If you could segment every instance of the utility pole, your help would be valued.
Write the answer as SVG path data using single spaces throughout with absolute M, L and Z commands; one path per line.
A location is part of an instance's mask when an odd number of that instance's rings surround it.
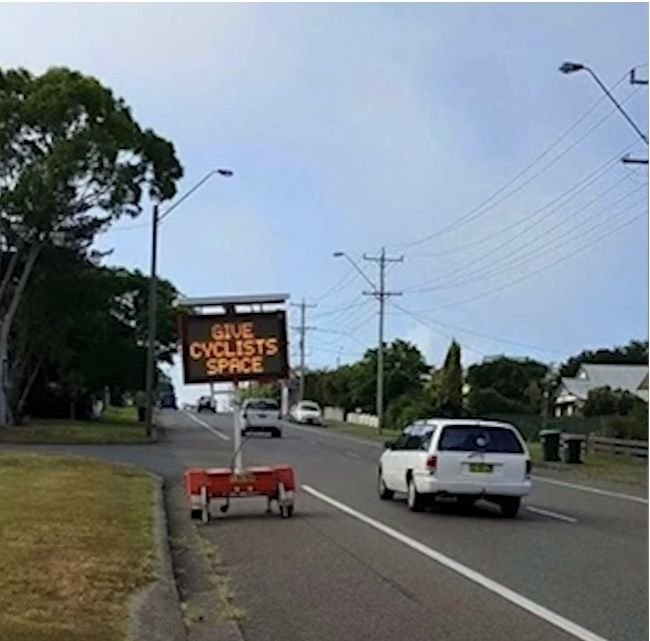
M 402 292 L 394 292 L 386 291 L 385 286 L 385 269 L 387 263 L 403 262 L 404 257 L 387 257 L 385 247 L 382 248 L 379 256 L 371 256 L 364 254 L 363 258 L 367 261 L 376 262 L 379 264 L 379 288 L 375 288 L 374 291 L 364 291 L 363 294 L 373 296 L 379 301 L 378 351 L 377 354 L 377 382 L 376 399 L 377 429 L 379 434 L 382 434 L 383 424 L 384 396 L 384 326 L 385 304 L 386 298 L 393 296 L 400 296 Z
M 309 308 L 315 308 L 317 304 L 307 304 L 303 298 L 300 304 L 292 304 L 292 306 L 300 308 L 300 326 L 292 328 L 299 332 L 300 337 L 299 341 L 300 357 L 299 399 L 301 402 L 304 398 L 305 382 L 305 340 L 306 332 L 315 328 L 306 326 L 306 310 Z
M 158 224 L 159 220 L 158 213 L 158 204 L 154 204 L 152 216 L 152 231 L 151 264 L 149 286 L 148 341 L 147 348 L 146 371 L 146 411 L 145 415 L 146 435 L 150 437 L 153 431 L 153 397 L 156 359 L 155 358 L 155 343 L 157 319 L 157 254 Z

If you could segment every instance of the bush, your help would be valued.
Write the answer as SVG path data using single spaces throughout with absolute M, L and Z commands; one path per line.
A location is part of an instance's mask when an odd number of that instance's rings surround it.
M 475 414 L 503 413 L 514 414 L 535 414 L 534 409 L 527 404 L 519 401 L 507 398 L 493 388 L 471 388 L 468 398 L 469 407 Z
M 612 415 L 627 416 L 633 412 L 638 402 L 644 404 L 647 412 L 647 406 L 643 401 L 627 391 L 619 389 L 613 390 L 608 386 L 604 386 L 590 391 L 583 411 L 585 416 L 608 416 Z
M 423 394 L 421 395 L 404 395 L 391 402 L 386 411 L 386 425 L 398 430 L 402 430 L 407 426 L 417 420 L 431 417 L 437 414 L 435 405 Z

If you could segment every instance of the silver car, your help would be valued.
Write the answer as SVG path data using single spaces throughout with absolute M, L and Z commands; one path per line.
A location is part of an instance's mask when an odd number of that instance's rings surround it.
M 243 435 L 254 432 L 270 433 L 272 437 L 277 438 L 282 437 L 282 431 L 280 423 L 281 415 L 280 407 L 277 401 L 270 399 L 249 399 L 244 402 L 241 411 L 240 418 L 240 422 Z

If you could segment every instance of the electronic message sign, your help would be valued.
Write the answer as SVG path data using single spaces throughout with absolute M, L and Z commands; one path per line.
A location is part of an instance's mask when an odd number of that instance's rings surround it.
M 244 313 L 217 315 L 182 315 L 181 325 L 184 380 L 186 384 L 213 382 L 257 380 L 274 380 L 286 378 L 288 374 L 286 319 L 284 310 L 261 313 Z

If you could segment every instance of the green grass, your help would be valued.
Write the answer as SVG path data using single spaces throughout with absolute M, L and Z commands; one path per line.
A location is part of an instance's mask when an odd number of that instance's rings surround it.
M 115 424 L 130 424 L 134 425 L 138 423 L 137 418 L 137 412 L 136 408 L 132 406 L 126 407 L 120 407 L 108 406 L 101 415 L 100 421 Z
M 151 442 L 156 439 L 147 438 L 144 425 L 138 423 L 135 408 L 122 408 L 108 407 L 98 421 L 77 421 L 57 419 L 36 419 L 26 425 L 4 428 L 0 428 L 0 442 L 39 444 L 134 444 Z
M 534 468 L 569 474 L 573 477 L 599 481 L 620 483 L 643 486 L 648 482 L 648 466 L 646 461 L 630 457 L 592 453 L 583 456 L 583 463 L 571 465 L 559 462 L 543 462 L 541 445 L 537 443 L 528 443 Z
M 338 432 L 378 441 L 382 442 L 394 440 L 402 433 L 398 430 L 384 428 L 380 436 L 375 428 L 363 425 L 359 425 L 334 421 L 326 421 L 328 429 L 332 429 Z
M 0 456 L 0 612 L 0 639 L 8 641 L 121 641 L 127 638 L 130 597 L 154 578 L 153 551 L 153 480 L 148 475 L 129 468 L 69 457 L 5 454 Z

